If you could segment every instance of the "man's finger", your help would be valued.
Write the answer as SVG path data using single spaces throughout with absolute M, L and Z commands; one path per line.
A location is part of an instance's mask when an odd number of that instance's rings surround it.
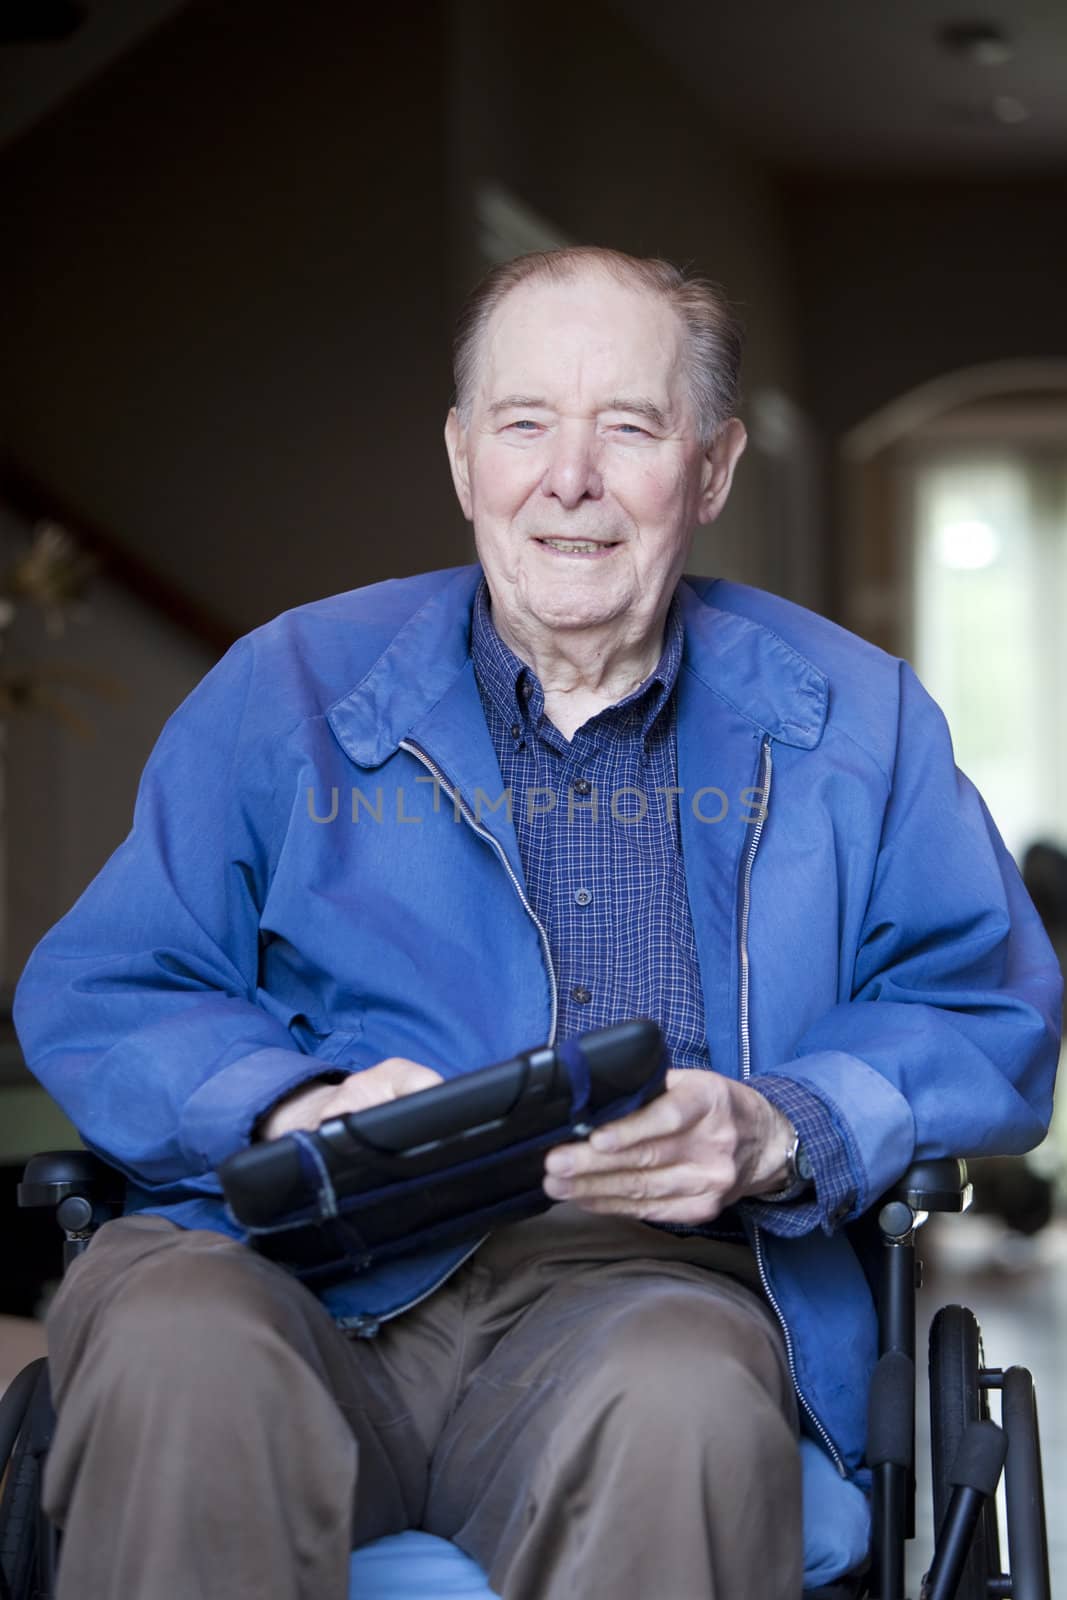
M 674 1085 L 668 1091 L 637 1111 L 594 1131 L 589 1140 L 590 1147 L 599 1152 L 618 1151 L 649 1139 L 678 1133 L 708 1109 L 705 1100 L 710 1101 L 713 1085 L 696 1085 L 697 1095 L 690 1094 L 690 1084 L 686 1082 L 684 1096 L 673 1091 Z M 705 1076 L 701 1073 L 685 1072 L 686 1080 Z
M 552 1198 L 572 1200 L 580 1204 L 595 1200 L 608 1200 L 660 1202 L 669 1199 L 693 1199 L 710 1193 L 706 1175 L 691 1163 L 680 1163 L 673 1166 L 586 1173 L 567 1178 L 549 1172 L 545 1177 L 543 1187 Z
M 695 1226 L 713 1221 L 722 1211 L 721 1201 L 717 1198 L 699 1196 L 695 1197 L 677 1197 L 653 1201 L 622 1200 L 617 1197 L 592 1199 L 574 1203 L 580 1205 L 582 1209 L 594 1214 L 625 1216 L 648 1222 L 666 1222 Z
M 606 1151 L 590 1148 L 590 1144 L 569 1144 L 555 1147 L 546 1153 L 545 1171 L 554 1175 L 581 1175 L 589 1173 L 602 1173 L 624 1172 L 668 1166 L 677 1153 L 672 1139 L 661 1137 L 654 1141 L 644 1140 L 625 1146 L 622 1151 Z
M 335 1088 L 328 1102 L 327 1117 L 363 1110 L 433 1086 L 443 1081 L 442 1075 L 433 1069 L 405 1058 L 388 1058 L 372 1067 L 352 1073 Z
M 622 1199 L 632 1201 L 656 1200 L 675 1195 L 677 1191 L 669 1178 L 670 1169 L 652 1169 L 645 1171 L 634 1170 L 619 1172 L 585 1174 L 575 1178 L 567 1178 L 548 1173 L 543 1182 L 543 1189 L 553 1198 L 568 1198 L 580 1203 L 597 1199 Z
M 422 1064 L 400 1058 L 396 1058 L 397 1069 L 393 1082 L 398 1096 L 405 1095 L 438 1085 L 444 1081 L 442 1074 L 437 1071 Z

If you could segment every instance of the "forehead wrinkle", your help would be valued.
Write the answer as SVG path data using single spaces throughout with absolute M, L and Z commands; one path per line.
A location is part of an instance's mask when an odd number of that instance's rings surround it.
M 664 428 L 668 425 L 668 418 L 674 413 L 669 404 L 667 414 L 652 399 L 642 396 L 634 396 L 616 395 L 601 410 L 626 412 L 643 417 L 657 427 Z
M 579 291 L 591 286 L 588 281 L 556 284 L 533 281 L 519 285 L 495 309 L 485 329 L 481 380 L 482 404 L 494 415 L 510 402 L 584 414 L 613 409 L 629 409 L 664 428 L 680 422 L 691 405 L 683 326 L 673 307 L 632 287 L 605 281 L 606 294 L 590 319 Z M 640 321 L 636 345 L 629 348 L 641 371 L 626 373 L 622 363 L 611 361 L 620 354 L 617 327 L 610 322 L 620 301 L 642 300 L 650 316 Z M 564 352 L 566 370 L 546 366 L 556 334 L 566 342 L 569 329 L 577 324 L 584 336 Z M 507 396 L 493 402 L 489 397 L 506 384 Z M 653 378 L 652 390 L 664 404 L 657 404 L 645 386 Z M 592 392 L 583 396 L 583 387 L 588 384 Z M 556 315 L 544 315 L 549 306 Z M 649 356 L 657 370 L 649 369 Z
M 542 396 L 527 394 L 516 393 L 506 395 L 490 403 L 488 407 L 489 413 L 495 415 L 510 409 L 551 409 L 548 401 Z
M 606 412 L 624 412 L 643 417 L 657 427 L 667 428 L 674 413 L 668 401 L 666 412 L 651 397 L 616 395 L 595 405 L 590 412 L 580 414 L 593 416 Z M 495 416 L 510 410 L 554 410 L 552 403 L 542 395 L 515 393 L 505 395 L 489 403 L 486 408 L 489 414 Z

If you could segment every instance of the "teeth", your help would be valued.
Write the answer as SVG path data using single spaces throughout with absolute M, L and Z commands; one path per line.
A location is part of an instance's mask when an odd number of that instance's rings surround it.
M 539 541 L 553 548 L 568 553 L 592 553 L 602 547 L 595 541 L 582 541 L 567 539 L 556 539 L 546 538 Z

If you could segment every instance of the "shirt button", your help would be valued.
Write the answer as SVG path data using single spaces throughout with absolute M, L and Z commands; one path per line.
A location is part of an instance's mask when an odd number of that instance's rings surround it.
M 592 786 L 588 779 L 580 778 L 573 785 L 575 792 L 583 796 L 588 795 L 591 791 Z
M 574 893 L 574 900 L 580 906 L 585 906 L 589 904 L 593 897 L 591 892 L 586 888 L 579 888 Z
M 521 731 L 521 726 L 517 723 L 511 724 L 510 732 L 512 737 L 516 739 L 519 738 Z
M 575 986 L 571 991 L 571 998 L 578 1004 L 582 1005 L 590 1003 L 592 996 L 591 992 L 587 987 L 581 986 Z

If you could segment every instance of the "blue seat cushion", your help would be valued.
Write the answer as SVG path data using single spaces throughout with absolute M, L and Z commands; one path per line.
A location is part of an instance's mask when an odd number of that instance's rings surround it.
M 802 1478 L 804 1554 L 804 1585 L 807 1590 L 826 1584 L 860 1566 L 868 1552 L 870 1537 L 870 1507 L 866 1496 L 858 1486 L 841 1478 L 831 1459 L 812 1439 L 805 1436 L 800 1439 Z
M 478 1564 L 449 1541 L 423 1531 L 409 1531 L 380 1538 L 353 1551 L 350 1570 L 350 1600 L 446 1600 L 492 1600 L 495 1594 Z
M 495 1595 L 479 1565 L 452 1543 L 423 1531 L 412 1530 L 373 1541 L 352 1553 L 349 1600 L 492 1600 Z M 800 1442 L 804 1513 L 804 1582 L 807 1589 L 826 1583 L 859 1565 L 867 1553 L 870 1529 L 869 1507 L 862 1490 L 840 1478 L 828 1456 L 806 1436 Z

